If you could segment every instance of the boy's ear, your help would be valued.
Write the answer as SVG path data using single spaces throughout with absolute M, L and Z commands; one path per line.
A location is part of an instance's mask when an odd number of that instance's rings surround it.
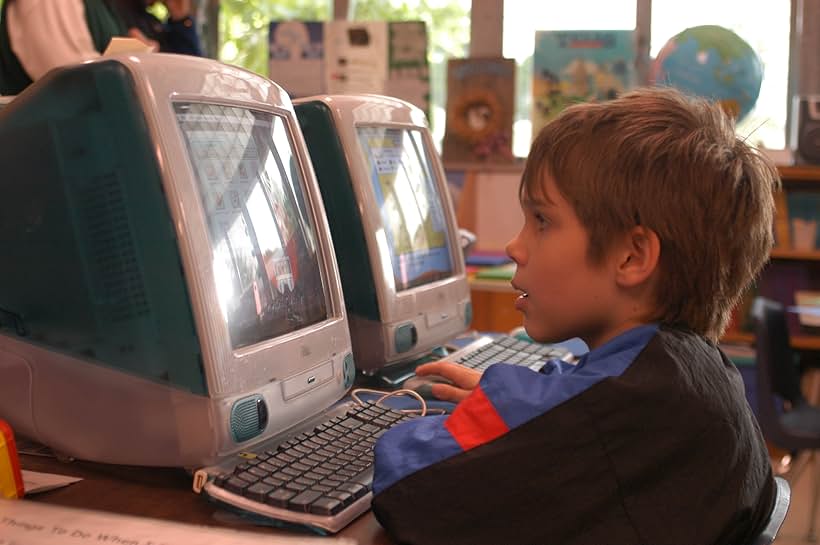
M 648 281 L 653 274 L 657 270 L 660 256 L 660 241 L 658 235 L 652 230 L 642 226 L 635 226 L 624 235 L 623 245 L 616 271 L 616 282 L 623 287 L 635 287 Z

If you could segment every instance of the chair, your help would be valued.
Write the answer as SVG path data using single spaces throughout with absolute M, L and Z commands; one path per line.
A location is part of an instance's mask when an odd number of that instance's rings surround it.
M 807 465 L 813 465 L 815 480 L 809 514 L 809 527 L 806 540 L 816 541 L 816 524 L 818 500 L 820 493 L 820 469 L 818 461 L 818 451 L 820 447 L 820 409 L 809 404 L 801 393 L 799 374 L 791 347 L 784 308 L 781 304 L 759 296 L 753 303 L 752 313 L 755 320 L 757 379 L 758 419 L 765 438 L 772 444 L 793 454 L 800 452 L 799 461 L 789 465 L 789 469 L 781 474 L 790 482 L 792 489 Z
M 776 492 L 775 501 L 766 525 L 761 532 L 750 545 L 769 545 L 773 543 L 788 511 L 790 500 L 790 487 L 787 481 L 783 477 L 775 476 Z

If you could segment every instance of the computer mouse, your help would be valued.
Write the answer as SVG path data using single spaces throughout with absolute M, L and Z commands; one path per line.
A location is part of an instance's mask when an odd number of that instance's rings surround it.
M 406 380 L 402 386 L 403 389 L 407 389 L 415 391 L 425 399 L 435 400 L 439 399 L 432 394 L 432 385 L 437 383 L 450 384 L 454 384 L 451 380 L 439 375 L 430 375 L 418 376 L 416 375 Z

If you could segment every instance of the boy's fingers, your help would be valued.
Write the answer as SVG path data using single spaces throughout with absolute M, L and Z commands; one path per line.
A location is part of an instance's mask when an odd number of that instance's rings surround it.
M 450 362 L 441 360 L 423 364 L 418 366 L 415 371 L 416 375 L 422 376 L 432 374 L 438 374 L 443 376 L 452 366 L 457 365 Z
M 438 375 L 448 379 L 457 385 L 466 388 L 473 388 L 479 381 L 481 373 L 452 362 L 444 361 L 438 361 L 421 365 L 416 370 L 417 376 L 434 375 Z
M 439 383 L 431 385 L 431 393 L 439 400 L 458 403 L 467 397 L 471 393 L 470 390 L 466 390 L 453 386 Z

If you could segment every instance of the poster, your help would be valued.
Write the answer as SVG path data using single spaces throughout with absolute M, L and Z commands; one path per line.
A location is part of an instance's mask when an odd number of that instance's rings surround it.
M 635 59 L 634 32 L 626 30 L 579 30 L 575 31 L 536 31 L 533 63 L 532 110 L 533 138 L 544 125 L 568 105 L 579 102 L 607 100 L 616 97 L 635 85 Z

